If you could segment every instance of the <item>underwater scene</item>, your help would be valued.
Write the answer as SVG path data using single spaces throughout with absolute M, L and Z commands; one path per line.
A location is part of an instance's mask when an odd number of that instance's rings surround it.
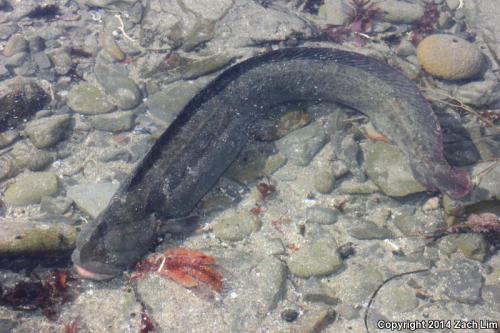
M 500 333 L 500 0 L 0 0 L 0 333 L 228 333 L 364 333 L 387 332 Z

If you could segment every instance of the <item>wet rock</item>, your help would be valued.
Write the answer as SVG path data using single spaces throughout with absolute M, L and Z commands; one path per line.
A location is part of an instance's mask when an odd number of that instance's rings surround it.
M 291 332 L 310 333 L 319 333 L 323 331 L 326 327 L 330 323 L 335 319 L 335 311 L 331 309 L 319 309 L 321 310 L 312 311 L 305 313 L 301 318 L 301 319 L 293 329 L 291 329 Z
M 394 0 L 384 0 L 381 2 L 377 2 L 376 7 L 381 9 L 382 13 L 383 13 L 382 18 L 385 21 L 393 23 L 413 23 L 421 18 L 424 14 L 424 10 L 422 6 L 416 3 L 412 3 Z
M 474 304 L 480 300 L 480 292 L 482 285 L 482 276 L 476 264 L 472 262 L 464 260 L 451 262 L 451 266 L 446 269 L 434 272 L 428 277 L 426 279 L 426 284 L 429 286 L 430 290 L 442 290 L 446 296 L 453 300 L 463 303 Z
M 415 193 L 421 192 L 426 189 L 417 182 L 414 178 L 407 159 L 403 153 L 395 146 L 379 142 L 374 143 L 370 142 L 362 146 L 366 157 L 364 166 L 367 173 L 371 180 L 388 196 L 400 197 Z
M 60 49 L 48 54 L 48 55 L 50 59 L 54 65 L 54 69 L 56 73 L 60 75 L 64 75 L 67 74 L 70 70 L 72 66 L 72 62 L 71 55 L 66 50 L 62 49 Z
M 9 154 L 12 158 L 14 163 L 15 168 L 19 171 L 26 168 L 32 171 L 39 171 L 43 170 L 56 158 L 57 154 L 47 151 L 38 149 L 30 145 L 25 144 L 21 142 L 21 143 L 15 145 L 13 149 Z
M 280 117 L 275 123 L 271 122 L 269 126 L 257 134 L 258 138 L 265 141 L 274 141 L 279 139 L 285 136 L 296 129 L 301 128 L 309 124 L 312 120 L 311 116 L 307 113 L 298 109 L 297 111 L 291 111 L 287 112 Z M 288 108 L 285 106 L 278 106 L 278 108 Z
M 334 175 L 336 179 L 341 178 L 347 175 L 350 171 L 346 164 L 342 161 L 341 160 L 337 160 L 332 163 L 332 167 L 333 175 Z
M 320 276 L 332 274 L 340 269 L 343 265 L 342 260 L 338 254 L 334 241 L 319 240 L 311 244 L 304 244 L 298 251 L 291 254 L 287 261 L 288 267 L 291 273 L 296 276 L 303 278 L 308 278 L 314 276 Z
M 334 209 L 323 207 L 314 206 L 306 208 L 306 220 L 308 223 L 327 224 L 332 224 L 338 220 L 339 211 Z
M 470 259 L 475 260 L 482 262 L 485 258 L 488 253 L 488 244 L 482 235 L 478 234 L 456 234 L 447 236 L 441 241 L 445 242 L 446 241 L 463 253 L 464 256 Z
M 204 85 L 204 82 L 195 81 L 193 82 L 188 82 L 180 81 L 167 86 L 158 92 L 149 97 L 146 103 L 149 109 L 149 112 L 156 118 L 160 120 L 167 125 L 171 123 L 187 104 L 201 89 Z
M 107 30 L 106 27 L 103 32 L 101 34 L 101 43 L 103 48 L 113 60 L 118 61 L 122 61 L 124 60 L 126 56 L 117 43 L 112 33 L 112 29 L 110 26 Z
M 15 175 L 15 167 L 12 159 L 7 157 L 0 156 L 0 181 L 11 177 Z
M 456 87 L 453 91 L 453 96 L 458 99 L 464 103 L 469 104 L 475 106 L 486 106 L 500 100 L 500 83 L 496 80 L 486 80 L 482 81 L 477 81 L 464 84 Z
M 266 315 L 270 311 L 274 310 L 286 291 L 286 280 L 287 270 L 285 265 L 279 260 L 273 257 L 267 257 L 260 262 L 252 273 L 252 278 L 255 288 L 250 288 L 250 289 L 253 296 L 247 298 L 258 300 L 252 307 L 261 315 Z
M 191 80 L 196 79 L 202 76 L 210 74 L 215 72 L 230 64 L 236 57 L 233 55 L 218 54 L 216 55 L 200 59 L 183 59 L 178 60 L 183 64 L 178 67 L 172 70 L 168 73 L 170 77 L 187 80 Z
M 85 114 L 98 114 L 107 113 L 113 110 L 114 106 L 109 102 L 106 97 L 98 88 L 87 83 L 82 83 L 72 87 L 68 95 L 67 105 L 75 112 Z
M 34 63 L 40 70 L 48 69 L 52 67 L 52 64 L 48 56 L 45 52 L 39 52 L 32 54 L 32 59 Z
M 380 191 L 379 187 L 372 181 L 370 180 L 364 182 L 360 182 L 353 180 L 347 180 L 343 181 L 338 189 L 340 193 L 349 194 L 368 194 L 375 193 Z
M 266 161 L 264 167 L 262 171 L 262 175 L 267 176 L 271 175 L 285 165 L 287 161 L 286 157 L 280 153 L 269 156 Z
M 94 70 L 97 80 L 103 87 L 107 94 L 111 96 L 118 107 L 124 110 L 131 109 L 137 106 L 141 101 L 141 92 L 135 82 L 128 77 L 126 73 L 111 64 L 106 63 L 98 60 L 95 66 Z
M 393 238 L 393 233 L 388 229 L 384 227 L 380 227 L 376 224 L 372 222 L 359 220 L 357 221 L 355 226 L 348 229 L 348 233 L 353 237 L 360 240 L 381 239 Z
M 49 97 L 36 81 L 18 77 L 10 80 L 4 81 L 0 85 L 0 105 L 3 105 L 0 109 L 0 131 L 16 126 L 35 113 L 42 108 L 49 101 Z
M 21 220 L 9 220 L 5 219 L 0 224 L 2 231 L 0 234 L 0 255 L 27 254 L 39 254 L 58 251 L 67 251 L 74 248 L 76 239 L 78 233 L 75 227 L 69 225 L 64 223 L 54 222 L 36 222 Z
M 58 189 L 58 180 L 55 174 L 48 172 L 40 172 L 36 173 L 27 173 L 16 178 L 15 182 L 8 187 L 4 194 L 4 198 L 6 203 L 11 205 L 20 206 L 39 203 L 43 196 L 51 196 L 57 193 Z
M 96 129 L 104 131 L 113 132 L 119 132 L 131 130 L 135 126 L 135 122 L 136 114 L 131 111 L 120 111 L 99 115 L 91 116 L 88 118 L 91 125 Z
M 26 39 L 20 34 L 13 34 L 7 41 L 3 50 L 3 54 L 7 57 L 10 57 L 18 53 L 26 51 L 28 48 L 28 43 Z
M 334 289 L 325 284 L 321 282 L 316 278 L 313 277 L 307 280 L 302 288 L 301 292 L 305 300 L 309 302 L 319 303 L 323 303 L 331 305 L 336 305 L 338 302 L 338 298 L 336 293 Z
M 484 64 L 484 57 L 478 47 L 459 37 L 452 35 L 440 34 L 436 34 L 427 37 L 421 41 L 417 48 L 417 57 L 419 62 L 426 71 L 431 74 L 438 77 L 450 80 L 459 80 L 471 78 L 479 74 Z
M 37 119 L 30 121 L 26 126 L 24 131 L 34 146 L 40 149 L 50 147 L 56 144 L 63 139 L 63 137 L 71 122 L 72 116 L 68 114 L 63 114 L 50 117 Z
M 107 162 L 116 161 L 122 161 L 127 162 L 131 161 L 132 157 L 131 153 L 126 149 L 120 148 L 116 149 L 104 150 L 99 154 L 98 159 L 101 161 L 107 163 Z
M 0 332 L 10 333 L 18 324 L 18 321 L 15 321 L 7 319 L 0 319 Z M 4 7 L 2 6 L 0 9 L 1 9 Z M 1 2 L 0 0 L 0 4 L 1 6 Z
M 332 172 L 328 170 L 318 170 L 318 171 L 314 173 L 312 181 L 315 190 L 320 193 L 325 194 L 326 194 L 330 193 L 333 189 L 335 182 L 335 178 Z
M 67 196 L 74 201 L 77 207 L 92 218 L 96 218 L 106 207 L 108 205 L 109 201 L 118 188 L 119 184 L 109 183 L 96 183 L 94 184 L 84 184 L 72 186 L 67 189 Z
M 269 167 L 267 163 L 269 155 L 273 154 L 273 149 L 271 145 L 267 144 L 257 144 L 245 147 L 236 159 L 225 172 L 225 176 L 239 183 L 246 184 L 255 180 L 265 174 L 266 166 Z
M 346 271 L 341 274 L 335 282 L 340 284 L 333 287 L 338 291 L 340 300 L 341 298 L 344 304 L 353 304 L 365 302 L 384 280 L 384 277 L 376 267 L 368 266 L 353 265 L 352 267 L 347 267 Z
M 498 24 L 500 17 L 500 8 L 497 1 L 493 0 L 472 0 L 470 1 L 463 1 L 465 8 L 465 19 L 468 27 L 479 34 L 486 42 L 491 51 L 493 52 L 498 63 L 500 56 L 500 27 Z
M 327 142 L 328 138 L 321 127 L 316 124 L 311 124 L 311 125 L 304 127 L 293 132 L 276 142 L 276 146 L 280 152 L 284 154 L 290 162 L 298 166 L 307 166 L 314 157 Z
M 247 237 L 252 233 L 259 230 L 263 222 L 256 216 L 248 212 L 240 212 L 238 213 L 229 215 L 221 218 L 214 224 L 213 229 L 214 235 L 218 238 L 223 240 L 234 241 L 238 241 L 243 239 Z
M 391 313 L 397 312 L 402 313 L 410 312 L 416 308 L 419 304 L 418 300 L 415 296 L 415 291 L 403 286 L 396 286 L 391 288 L 384 288 L 380 291 L 378 299 L 382 306 L 383 306 L 384 312 Z
M 45 196 L 41 198 L 40 206 L 40 210 L 47 213 L 52 214 L 59 214 L 61 215 L 67 212 L 71 206 L 74 201 L 66 197 L 55 197 Z

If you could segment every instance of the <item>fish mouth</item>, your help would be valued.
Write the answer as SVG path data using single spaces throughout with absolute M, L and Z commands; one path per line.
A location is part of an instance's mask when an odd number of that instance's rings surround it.
M 463 170 L 453 170 L 450 176 L 451 180 L 448 182 L 443 190 L 443 192 L 453 199 L 457 200 L 464 199 L 468 195 L 469 195 L 472 189 L 472 183 L 470 175 L 467 171 Z
M 97 281 L 102 281 L 109 280 L 118 276 L 123 273 L 123 269 L 113 265 L 97 261 L 93 261 L 81 262 L 79 250 L 75 250 L 73 253 L 72 258 L 74 268 L 77 273 L 81 278 L 86 279 Z

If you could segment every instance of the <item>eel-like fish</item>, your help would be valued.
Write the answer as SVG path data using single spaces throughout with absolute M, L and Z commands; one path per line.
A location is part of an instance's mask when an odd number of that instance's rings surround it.
M 413 173 L 417 180 L 428 189 L 438 190 L 456 199 L 468 194 L 471 186 L 468 173 L 453 169 L 444 158 L 441 128 L 432 109 L 412 82 L 393 68 L 374 59 L 347 51 L 322 48 L 294 48 L 275 51 L 246 60 L 228 69 L 191 100 L 180 114 L 155 143 L 127 182 L 123 183 L 104 212 L 81 231 L 72 258 L 79 275 L 97 280 L 111 278 L 132 265 L 154 246 L 160 227 L 154 215 L 166 219 L 187 216 L 203 196 L 215 183 L 235 158 L 251 134 L 251 126 L 259 119 L 268 116 L 274 106 L 288 102 L 307 100 L 342 103 L 367 115 L 377 130 L 399 147 L 408 156 Z

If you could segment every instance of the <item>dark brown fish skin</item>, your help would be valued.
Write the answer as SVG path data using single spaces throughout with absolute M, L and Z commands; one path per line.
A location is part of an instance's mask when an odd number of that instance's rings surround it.
M 331 49 L 307 48 L 295 48 L 276 51 L 247 60 L 228 69 L 190 101 L 177 118 L 156 142 L 128 181 L 123 184 L 105 211 L 81 232 L 72 258 L 76 267 L 98 280 L 113 277 L 132 265 L 154 246 L 161 228 L 156 219 L 150 218 L 151 213 L 166 219 L 186 216 L 232 162 L 250 136 L 251 125 L 258 119 L 268 116 L 272 107 L 290 101 L 313 100 L 342 103 L 367 115 L 378 130 L 407 154 L 416 179 L 429 189 L 438 189 L 456 199 L 469 194 L 470 182 L 468 173 L 455 171 L 444 158 L 440 125 L 430 106 L 421 95 L 415 85 L 393 68 L 376 60 L 354 53 Z

